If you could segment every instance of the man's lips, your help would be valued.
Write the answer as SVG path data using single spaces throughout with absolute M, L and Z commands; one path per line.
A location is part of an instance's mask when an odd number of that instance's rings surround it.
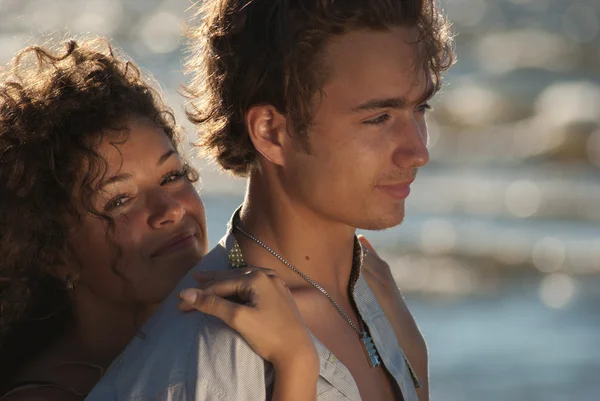
M 409 196 L 410 192 L 410 184 L 414 181 L 412 180 L 404 182 L 384 185 L 378 185 L 377 188 L 383 191 L 395 199 L 405 199 Z
M 176 252 L 186 248 L 194 243 L 196 240 L 195 232 L 190 230 L 182 233 L 177 234 L 173 236 L 168 240 L 161 245 L 158 249 L 151 254 L 151 257 L 155 257 L 162 256 Z

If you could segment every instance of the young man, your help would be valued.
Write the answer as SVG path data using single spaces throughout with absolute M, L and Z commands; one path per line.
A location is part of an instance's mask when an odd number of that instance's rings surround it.
M 226 170 L 248 178 L 247 199 L 231 220 L 227 235 L 197 268 L 223 270 L 248 265 L 263 266 L 274 270 L 290 289 L 305 322 L 312 333 L 321 363 L 317 391 L 318 400 L 428 400 L 427 353 L 423 339 L 394 284 L 388 266 L 362 247 L 355 235 L 356 228 L 380 230 L 402 223 L 405 201 L 418 169 L 428 163 L 426 118 L 427 101 L 441 86 L 441 74 L 453 63 L 451 41 L 447 22 L 430 0 L 388 0 L 354 1 L 312 0 L 207 0 L 199 14 L 204 20 L 199 28 L 192 31 L 193 53 L 189 66 L 196 76 L 190 88 L 192 103 L 191 120 L 197 124 L 202 149 Z M 174 291 L 143 331 L 146 338 L 133 341 L 88 399 L 93 400 L 256 400 L 269 398 L 273 380 L 270 366 L 257 356 L 241 338 L 216 319 L 205 316 L 179 316 L 174 308 L 178 294 Z M 204 308 L 216 308 L 222 300 L 200 292 L 197 301 Z M 191 278 L 185 278 L 175 291 L 191 285 Z

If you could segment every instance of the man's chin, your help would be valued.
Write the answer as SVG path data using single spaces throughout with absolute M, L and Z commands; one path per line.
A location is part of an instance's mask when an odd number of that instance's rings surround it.
M 360 227 L 356 227 L 359 229 L 375 231 L 379 231 L 389 229 L 400 225 L 404 220 L 404 213 L 399 214 L 394 214 L 374 217 L 363 222 Z

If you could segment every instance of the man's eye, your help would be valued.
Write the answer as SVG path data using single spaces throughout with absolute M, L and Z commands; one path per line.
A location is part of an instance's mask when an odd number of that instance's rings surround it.
M 370 120 L 368 120 L 364 121 L 364 124 L 373 125 L 377 125 L 382 124 L 389 120 L 390 116 L 388 114 L 384 114 L 382 115 L 377 117 Z

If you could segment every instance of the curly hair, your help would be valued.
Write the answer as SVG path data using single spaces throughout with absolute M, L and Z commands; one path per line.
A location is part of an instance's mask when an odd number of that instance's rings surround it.
M 193 77 L 185 92 L 189 99 L 188 118 L 196 124 L 199 137 L 198 146 L 201 152 L 235 175 L 248 176 L 256 159 L 256 152 L 247 135 L 245 124 L 246 113 L 253 105 L 270 104 L 286 115 L 294 132 L 309 151 L 307 133 L 314 111 L 314 95 L 320 90 L 327 76 L 327 69 L 322 59 L 324 47 L 331 37 L 362 29 L 383 31 L 395 26 L 415 27 L 419 35 L 417 42 L 423 44 L 422 60 L 425 68 L 431 75 L 436 91 L 441 87 L 442 75 L 454 62 L 453 40 L 448 21 L 436 5 L 435 0 L 344 0 L 215 0 L 206 2 L 198 10 L 196 17 L 203 19 L 199 26 L 188 28 L 191 56 L 185 65 Z
M 73 253 L 68 241 L 69 231 L 84 213 L 88 212 L 104 219 L 107 224 L 107 239 L 114 226 L 112 219 L 94 209 L 91 198 L 95 190 L 93 182 L 107 173 L 107 163 L 95 150 L 106 135 L 127 135 L 127 124 L 132 117 L 147 117 L 162 129 L 176 148 L 178 141 L 178 130 L 173 114 L 137 67 L 124 56 L 117 56 L 108 42 L 100 38 L 68 41 L 64 50 L 48 47 L 32 46 L 20 51 L 0 76 L 0 362 L 0 390 L 14 372 L 60 336 L 72 320 L 72 310 L 64 282 L 56 276 L 54 268 L 67 260 Z M 190 168 L 189 178 L 193 181 L 198 178 Z

